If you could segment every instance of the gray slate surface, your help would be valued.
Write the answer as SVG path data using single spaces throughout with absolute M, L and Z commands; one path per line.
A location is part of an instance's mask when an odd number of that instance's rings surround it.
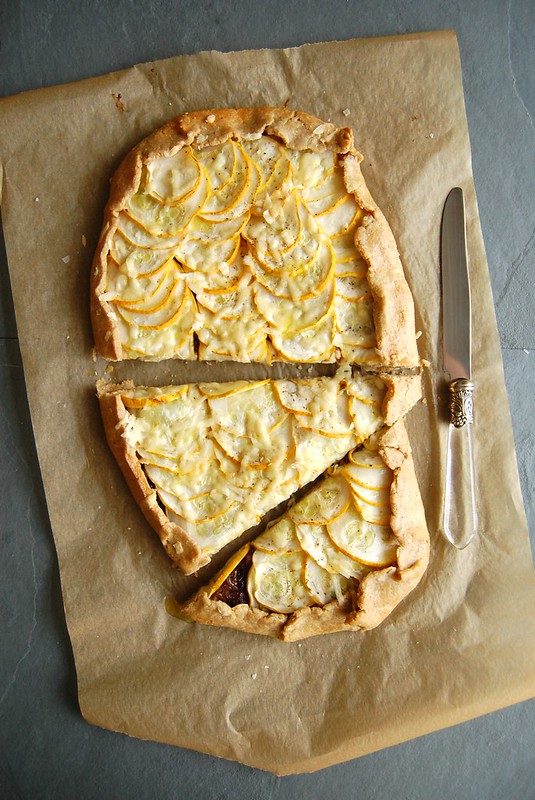
M 280 778 L 193 752 L 135 740 L 89 726 L 81 718 L 77 705 L 75 672 L 63 614 L 58 569 L 31 428 L 4 252 L 0 245 L 0 438 L 2 559 L 0 589 L 2 624 L 0 655 L 0 795 L 1 799 L 188 798 L 207 800 L 349 797 L 368 798 L 526 800 L 535 797 L 535 701 L 531 701 L 313 775 Z M 221 2 L 206 0 L 148 0 L 136 4 L 127 0 L 4 0 L 0 5 L 0 95 L 81 79 L 145 61 L 202 50 L 293 46 L 308 42 L 454 28 L 460 41 L 467 112 L 472 144 L 475 179 L 495 301 L 524 498 L 535 551 L 535 435 L 533 422 L 535 407 L 535 126 L 535 3 L 531 0 L 468 0 L 463 4 L 450 0 L 374 0 L 278 0 Z

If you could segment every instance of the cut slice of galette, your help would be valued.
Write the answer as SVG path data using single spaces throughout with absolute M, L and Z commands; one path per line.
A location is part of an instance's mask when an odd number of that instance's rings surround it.
M 328 470 L 324 477 L 265 531 L 234 554 L 214 579 L 178 608 L 178 615 L 190 620 L 293 641 L 318 634 L 340 631 L 368 630 L 379 625 L 416 586 L 424 574 L 429 559 L 429 538 L 408 440 L 403 424 L 400 420 L 391 428 L 385 428 L 351 451 L 342 463 Z
M 206 383 L 154 388 L 99 384 L 99 399 L 108 442 L 135 498 L 175 564 L 188 575 L 209 562 L 213 554 L 261 521 L 263 516 L 312 481 L 376 431 L 400 418 L 419 397 L 419 378 L 415 376 L 361 376 L 341 367 L 334 377 L 293 380 L 240 381 L 229 383 Z

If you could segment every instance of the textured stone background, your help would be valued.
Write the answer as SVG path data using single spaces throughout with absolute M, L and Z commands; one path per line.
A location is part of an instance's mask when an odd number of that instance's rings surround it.
M 28 410 L 3 245 L 0 239 L 0 431 L 2 572 L 0 603 L 3 625 L 0 652 L 0 797 L 21 799 L 170 798 L 284 800 L 327 797 L 425 799 L 529 800 L 535 797 L 535 700 L 312 775 L 280 778 L 193 752 L 133 740 L 88 726 L 78 712 L 74 666 L 64 620 L 57 566 Z M 531 0 L 330 0 L 227 0 L 144 0 L 4 0 L 0 5 L 0 96 L 76 80 L 147 61 L 207 49 L 228 50 L 299 45 L 303 43 L 454 28 L 460 44 L 466 105 L 473 152 L 473 166 L 499 327 L 523 493 L 535 551 L 535 191 L 535 3 Z

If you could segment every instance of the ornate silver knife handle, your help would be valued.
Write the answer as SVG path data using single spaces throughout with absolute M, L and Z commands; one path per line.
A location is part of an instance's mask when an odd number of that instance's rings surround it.
M 465 548 L 476 534 L 478 524 L 476 507 L 474 458 L 472 438 L 473 408 L 473 396 L 474 384 L 466 378 L 458 378 L 449 384 L 450 399 L 449 406 L 450 419 L 447 450 L 444 506 L 442 523 L 444 533 L 449 541 L 459 549 Z

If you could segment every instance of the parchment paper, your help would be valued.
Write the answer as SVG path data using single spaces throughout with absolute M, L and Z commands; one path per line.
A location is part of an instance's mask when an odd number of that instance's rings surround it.
M 494 312 L 474 192 L 458 50 L 453 32 L 311 45 L 289 50 L 202 54 L 174 58 L 87 81 L 8 98 L 0 103 L 0 142 L 3 177 L 2 215 L 19 333 L 35 435 L 59 561 L 66 616 L 75 656 L 81 711 L 87 720 L 108 728 L 218 755 L 280 774 L 315 770 L 485 713 L 535 695 L 535 583 L 518 478 Z M 432 561 L 423 583 L 380 628 L 365 634 L 336 634 L 292 644 L 182 622 L 166 613 L 165 597 L 185 595 L 196 583 L 175 573 L 134 502 L 105 443 L 93 386 L 106 364 L 93 361 L 88 306 L 88 275 L 112 172 L 128 149 L 156 126 L 184 111 L 209 107 L 284 104 L 354 128 L 365 175 L 373 195 L 392 225 L 415 297 L 422 355 L 432 364 L 425 377 L 425 400 L 408 419 L 432 540 Z M 476 437 L 480 538 L 463 553 L 446 544 L 438 532 L 445 430 L 436 401 L 440 378 L 438 233 L 443 200 L 454 184 L 466 189 L 475 325 Z M 160 382 L 195 380 L 200 367 L 165 363 L 151 373 Z M 113 376 L 150 381 L 151 368 L 124 363 Z M 234 367 L 225 363 L 209 374 L 215 379 L 233 377 Z

